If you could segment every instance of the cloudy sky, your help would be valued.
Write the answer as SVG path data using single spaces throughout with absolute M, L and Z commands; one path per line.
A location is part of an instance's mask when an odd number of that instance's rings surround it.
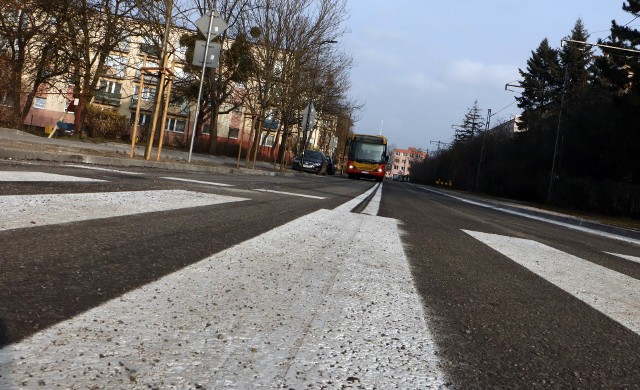
M 518 68 L 525 69 L 527 60 L 546 36 L 553 47 L 560 48 L 561 39 L 569 35 L 579 17 L 591 35 L 589 43 L 607 37 L 613 19 L 620 24 L 640 25 L 640 19 L 634 21 L 632 15 L 622 11 L 622 0 L 484 0 L 348 0 L 351 16 L 347 23 L 349 33 L 340 40 L 340 47 L 354 57 L 355 66 L 352 72 L 352 96 L 365 104 L 355 128 L 356 133 L 382 133 L 388 137 L 390 143 L 400 148 L 415 147 L 432 150 L 437 148 L 436 141 L 449 142 L 453 139 L 452 125 L 461 123 L 464 115 L 476 99 L 485 116 L 488 108 L 495 114 L 490 123 L 502 122 L 519 113 L 514 97 L 517 92 L 505 91 L 505 84 L 519 80 Z

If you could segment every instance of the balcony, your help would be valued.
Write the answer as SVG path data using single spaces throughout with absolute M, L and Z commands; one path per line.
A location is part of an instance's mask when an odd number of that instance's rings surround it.
M 189 107 L 182 104 L 172 104 L 170 103 L 168 107 L 168 115 L 186 117 L 190 115 Z M 153 111 L 155 102 L 152 100 L 154 99 L 148 100 L 143 99 L 140 107 L 141 111 Z M 136 109 L 138 102 L 137 96 L 132 96 L 129 107 L 131 109 Z
M 145 43 L 140 43 L 139 48 L 140 52 L 148 54 L 159 58 L 161 53 L 159 48 L 157 45 Z
M 95 93 L 93 101 L 95 103 L 107 105 L 116 106 L 116 107 L 120 106 L 121 98 L 121 93 L 114 93 L 106 92 L 98 90 Z

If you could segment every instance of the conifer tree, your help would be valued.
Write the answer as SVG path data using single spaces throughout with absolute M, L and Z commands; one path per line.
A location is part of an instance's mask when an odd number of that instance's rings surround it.
M 521 86 L 523 90 L 520 96 L 516 97 L 519 107 L 523 109 L 522 124 L 525 128 L 531 127 L 532 119 L 536 117 L 541 118 L 551 109 L 550 103 L 559 102 L 562 88 L 563 74 L 560 63 L 558 50 L 551 48 L 547 39 L 545 38 L 536 50 L 532 52 L 532 56 L 527 62 L 527 66 L 526 70 L 518 69 L 523 79 Z
M 455 142 L 464 142 L 469 140 L 480 133 L 484 125 L 484 123 L 479 109 L 477 100 L 475 100 L 473 105 L 464 116 L 463 123 L 456 129 L 455 136 Z

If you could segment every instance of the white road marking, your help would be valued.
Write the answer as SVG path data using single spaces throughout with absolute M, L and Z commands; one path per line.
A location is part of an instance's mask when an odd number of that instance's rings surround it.
M 0 171 L 0 181 L 33 182 L 104 182 L 104 180 L 80 177 L 65 175 L 61 175 L 41 172 L 19 171 Z
M 349 212 L 363 201 L 381 184 L 379 183 L 374 184 L 369 190 L 355 198 L 335 208 L 336 211 Z
M 535 241 L 492 234 L 463 230 L 463 231 L 577 298 L 636 333 L 640 334 L 640 281 L 626 275 L 590 262 Z
M 139 172 L 123 171 L 114 169 L 110 169 L 91 166 L 87 166 L 74 164 L 66 164 L 66 166 L 85 169 L 92 170 L 103 171 L 117 173 L 131 175 L 141 175 L 144 174 Z
M 376 216 L 378 215 L 380 205 L 382 190 L 382 182 L 380 182 L 378 186 L 378 188 L 374 196 L 370 201 L 366 208 L 361 212 L 365 214 Z
M 435 193 L 449 197 L 467 203 L 502 212 L 548 223 L 569 228 L 575 230 L 613 239 L 635 244 L 640 246 L 640 240 L 609 233 L 572 224 L 562 222 L 538 216 L 512 210 L 459 197 L 444 192 L 438 191 L 420 186 L 415 186 L 426 191 Z
M 254 191 L 257 191 L 271 193 L 281 194 L 293 196 L 303 197 L 315 199 L 326 199 L 326 197 L 315 196 L 289 192 L 279 191 L 264 189 L 254 189 Z
M 23 341 L 0 350 L 0 388 L 35 387 L 44 382 L 48 388 L 212 388 L 338 388 L 355 386 L 365 388 L 442 388 L 446 382 L 438 367 L 434 347 L 403 249 L 396 220 L 332 210 L 319 210 L 219 253 L 36 334 Z M 332 226 L 322 230 L 317 226 Z
M 105 218 L 202 206 L 246 200 L 242 198 L 177 190 L 165 190 L 163 191 L 138 191 L 91 193 L 18 195 L 0 196 L 0 231 L 4 230 L 98 219 Z
M 216 186 L 227 187 L 232 187 L 233 185 L 221 183 L 212 182 L 196 180 L 172 177 L 159 177 L 162 179 L 179 181 L 195 183 L 199 184 L 203 184 Z
M 609 252 L 604 252 L 611 255 L 629 260 L 633 262 L 640 263 L 640 257 L 633 256 L 629 255 L 620 254 Z

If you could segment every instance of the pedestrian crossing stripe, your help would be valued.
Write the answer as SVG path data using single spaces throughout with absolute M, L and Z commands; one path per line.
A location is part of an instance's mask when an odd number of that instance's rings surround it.
M 73 164 L 65 164 L 67 165 L 65 166 L 78 168 L 91 170 L 102 171 L 113 173 L 123 174 L 130 175 L 143 175 L 144 173 L 139 172 L 125 171 L 113 169 L 97 167 L 93 166 L 89 166 Z
M 462 231 L 466 233 L 541 277 L 636 333 L 640 335 L 640 281 L 631 277 L 532 240 L 511 237 L 467 230 Z
M 0 181 L 3 182 L 104 182 L 105 180 L 96 179 L 64 175 L 40 172 L 20 171 L 0 171 Z
M 90 388 L 195 388 L 326 388 L 351 387 L 356 377 L 358 386 L 365 388 L 443 388 L 448 382 L 439 368 L 438 359 L 404 251 L 397 220 L 334 210 L 320 209 L 195 263 L 0 350 L 0 388 L 35 387 L 44 382 L 47 387 Z M 335 229 L 316 229 L 335 224 Z
M 216 186 L 227 187 L 232 187 L 233 185 L 221 183 L 212 182 L 197 180 L 180 178 L 172 177 L 160 177 L 160 179 L 179 181 L 199 184 L 203 184 Z
M 155 191 L 134 191 L 112 192 L 16 195 L 0 196 L 0 231 L 14 229 L 57 224 L 131 215 L 213 205 L 248 200 L 243 198 L 214 194 L 177 190 L 159 190 Z
M 620 254 L 609 252 L 605 252 L 605 253 L 628 260 L 633 262 L 640 263 L 640 257 L 633 256 L 629 255 Z

